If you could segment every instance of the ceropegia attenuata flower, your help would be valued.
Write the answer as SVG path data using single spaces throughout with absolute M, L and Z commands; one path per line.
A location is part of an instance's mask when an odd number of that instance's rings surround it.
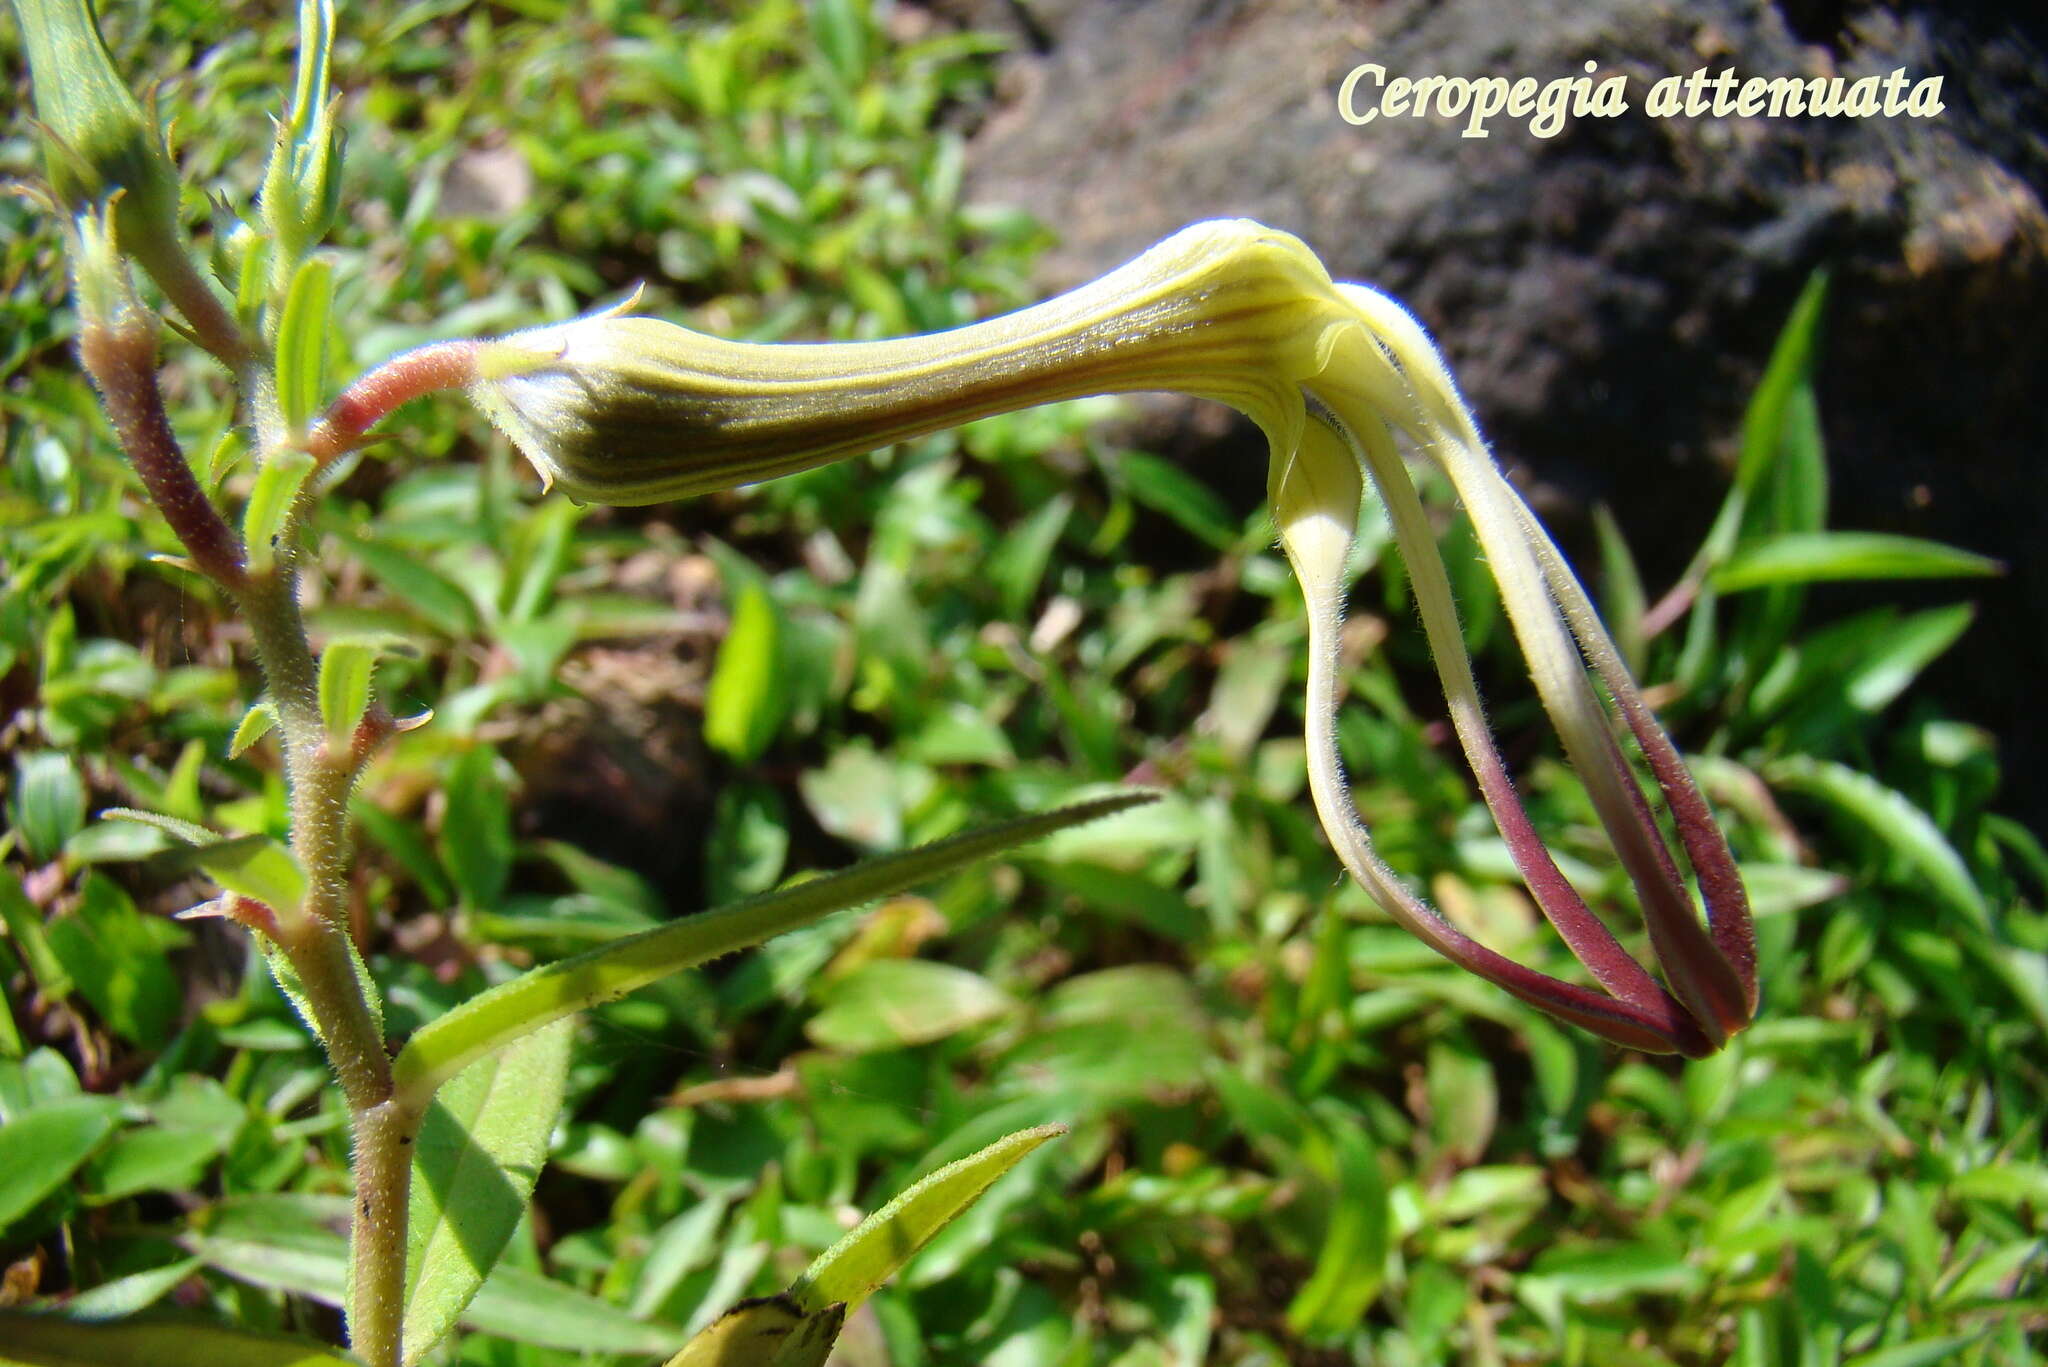
M 1298 239 L 1243 220 L 1194 224 L 1108 276 L 1032 308 L 946 333 L 884 342 L 761 345 L 730 342 L 616 311 L 511 335 L 477 349 L 472 395 L 550 481 L 578 498 L 624 505 L 662 501 L 786 474 L 992 414 L 1083 395 L 1170 390 L 1223 401 L 1252 417 L 1270 441 L 1269 493 L 1281 541 L 1308 598 L 1311 648 L 1307 735 L 1313 800 L 1342 862 L 1388 913 L 1442 954 L 1532 1004 L 1617 1042 L 1657 1052 L 1711 1053 L 1752 1017 L 1756 999 L 1752 924 L 1732 858 L 1685 766 L 1649 711 L 1583 591 L 1546 533 L 1491 460 L 1457 388 L 1424 330 L 1396 302 L 1364 286 L 1336 283 Z M 1347 789 L 1334 735 L 1345 566 L 1368 477 L 1390 514 L 1459 736 L 1489 807 L 1536 901 L 1598 984 L 1598 989 L 1551 978 L 1483 947 L 1417 899 L 1376 854 Z M 1403 436 L 1444 471 L 1467 509 L 1541 699 L 1635 889 L 1668 988 L 1632 959 L 1560 874 L 1520 803 L 1485 722 L 1443 564 L 1396 440 Z M 1590 677 L 1597 675 L 1660 787 L 1706 905 L 1704 925 Z

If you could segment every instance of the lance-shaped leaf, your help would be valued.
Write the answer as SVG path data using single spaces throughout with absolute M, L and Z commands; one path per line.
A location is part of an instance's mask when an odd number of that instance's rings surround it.
M 1004 822 L 901 853 L 870 860 L 843 871 L 640 933 L 534 970 L 476 996 L 417 1031 L 393 1062 L 397 1099 L 410 1108 L 423 1108 L 438 1087 L 472 1062 L 560 1018 L 623 995 L 667 975 L 708 962 L 839 911 L 891 895 L 1055 832 L 1153 800 L 1151 793 L 1130 792 Z
M 1020 1131 L 927 1175 L 869 1217 L 816 1260 L 791 1287 L 789 1294 L 808 1314 L 839 1304 L 852 1311 L 1002 1176 L 1045 1142 L 1067 1132 L 1064 1125 L 1050 1124 Z
M 508 1245 L 537 1179 L 561 1102 L 571 1052 L 572 1023 L 565 1019 L 471 1065 L 441 1090 L 416 1136 L 410 1198 L 403 1340 L 408 1364 L 417 1361 L 450 1331 Z

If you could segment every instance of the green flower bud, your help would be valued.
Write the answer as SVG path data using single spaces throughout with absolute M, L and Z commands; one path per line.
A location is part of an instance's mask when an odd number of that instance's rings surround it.
M 46 165 L 50 185 L 63 207 L 75 212 L 119 194 L 114 214 L 121 245 L 134 249 L 149 240 L 179 242 L 179 183 L 160 129 L 118 74 L 97 29 L 89 0 L 15 0 L 31 69 L 36 110 L 46 133 Z

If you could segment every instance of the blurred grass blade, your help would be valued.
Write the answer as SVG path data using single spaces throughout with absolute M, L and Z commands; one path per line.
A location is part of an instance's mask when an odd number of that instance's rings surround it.
M 1137 451 L 1119 453 L 1113 466 L 1118 482 L 1137 502 L 1166 517 L 1186 531 L 1219 551 L 1228 551 L 1241 537 L 1228 506 L 1213 490 L 1179 466 L 1160 457 Z
M 1852 580 L 1978 577 L 2001 573 L 2002 565 L 1990 558 L 1929 540 L 1886 534 L 1858 532 L 1815 532 L 1782 534 L 1740 549 L 1711 574 L 1711 585 L 1723 593 L 1778 585 Z
M 65 1301 L 65 1313 L 73 1319 L 107 1321 L 127 1318 L 141 1313 L 171 1292 L 201 1266 L 200 1259 L 185 1257 L 169 1263 L 121 1276 L 79 1292 Z
M 774 738 L 782 722 L 787 696 L 778 608 L 763 586 L 749 582 L 739 586 L 728 631 L 721 643 L 705 697 L 703 730 L 705 741 L 742 764 L 757 760 Z
M 1993 929 L 1989 907 L 1964 861 L 1931 818 L 1896 791 L 1844 765 L 1795 754 L 1769 763 L 1762 771 L 1767 783 L 1813 797 L 1878 840 L 1926 889 L 1978 931 L 1988 933 Z
M 863 1222 L 815 1261 L 790 1288 L 790 1295 L 805 1310 L 814 1314 L 836 1304 L 855 1309 L 995 1182 L 1041 1144 L 1067 1131 L 1064 1125 L 1049 1124 L 1017 1132 L 923 1178 Z
M 506 623 L 526 623 L 541 618 L 552 602 L 557 583 L 574 560 L 574 533 L 585 512 L 583 507 L 567 499 L 554 499 L 529 512 L 516 527 L 508 565 L 502 620 Z
M 523 1214 L 543 1162 L 563 1094 L 573 1039 L 573 1024 L 565 1019 L 471 1065 L 444 1087 L 428 1111 L 417 1140 L 409 1204 L 407 1278 L 403 1339 L 408 1363 L 415 1362 L 452 1330 L 507 1246 Z
M 1353 1330 L 1379 1294 L 1388 1250 L 1388 1203 L 1378 1159 L 1361 1127 L 1348 1119 L 1325 1127 L 1328 1146 L 1328 1225 L 1314 1271 L 1287 1308 L 1288 1325 L 1310 1339 L 1330 1339 Z
M 1958 1361 L 1962 1351 L 1985 1336 L 1984 1332 L 1964 1335 L 1950 1335 L 1925 1338 L 1861 1354 L 1847 1360 L 1844 1367 L 1933 1367 Z
M 834 74 L 849 88 L 859 84 L 867 72 L 870 22 L 868 0 L 814 0 L 808 8 L 812 36 Z
M 494 909 L 504 893 L 515 854 L 510 795 L 498 770 L 496 753 L 489 747 L 480 745 L 464 750 L 452 766 L 447 779 L 447 806 L 441 822 L 439 856 L 464 903 L 471 909 Z
M 88 1322 L 0 1309 L 0 1363 L 37 1367 L 348 1367 L 358 1360 L 311 1340 L 176 1319 L 141 1322 Z
M 1064 492 L 1050 500 L 1008 532 L 985 560 L 985 572 L 998 591 L 1002 614 L 1011 619 L 1023 618 L 1038 593 L 1052 553 L 1074 510 L 1074 500 Z
M 413 553 L 386 542 L 362 537 L 342 537 L 347 552 L 362 562 L 406 608 L 452 639 L 463 640 L 477 632 L 479 620 L 474 602 L 459 585 Z
M 1601 616 L 1608 625 L 1618 651 L 1632 673 L 1640 676 L 1645 662 L 1646 647 L 1644 621 L 1648 603 L 1636 561 L 1611 510 L 1604 503 L 1594 506 L 1593 517 L 1598 537 L 1602 571 Z
M 1951 647 L 1972 624 L 1976 610 L 1966 603 L 1916 613 L 1895 624 L 1871 645 L 1871 651 L 1846 676 L 1845 695 L 1853 706 L 1865 712 L 1878 712 L 1902 695 L 1918 675 Z
M 841 910 L 878 899 L 1060 830 L 1154 800 L 1150 792 L 1130 792 L 1002 823 L 905 852 L 871 860 L 847 870 L 651 930 L 535 970 L 474 997 L 416 1032 L 394 1062 L 394 1082 L 400 1099 L 421 1107 L 440 1084 L 473 1061 L 552 1021 Z

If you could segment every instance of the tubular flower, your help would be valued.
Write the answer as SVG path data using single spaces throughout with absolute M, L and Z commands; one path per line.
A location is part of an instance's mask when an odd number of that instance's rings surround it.
M 1385 911 L 1440 953 L 1537 1007 L 1623 1045 L 1659 1052 L 1710 1054 L 1750 1020 L 1756 1005 L 1753 929 L 1735 864 L 1706 804 L 1555 545 L 1488 455 L 1473 418 L 1427 334 L 1397 302 L 1361 285 L 1336 283 L 1295 237 L 1242 220 L 1191 225 L 1105 277 L 1029 309 L 945 333 L 901 340 L 839 344 L 738 344 L 613 311 L 481 344 L 471 394 L 552 484 L 583 500 L 640 505 L 768 479 L 1001 412 L 1084 395 L 1166 390 L 1217 400 L 1246 413 L 1269 439 L 1271 511 L 1309 605 L 1308 750 L 1312 798 L 1339 858 Z M 1489 807 L 1535 900 L 1599 987 L 1551 978 L 1480 945 L 1413 895 L 1376 853 L 1349 793 L 1335 741 L 1345 570 L 1367 478 L 1388 510 L 1458 735 Z M 1397 442 L 1404 437 L 1446 473 L 1469 514 L 1543 704 L 1637 893 L 1665 986 L 1629 956 L 1558 871 L 1519 800 L 1484 719 L 1443 562 Z M 1623 752 L 1592 678 L 1597 676 L 1656 780 L 1706 904 L 1704 924 Z

